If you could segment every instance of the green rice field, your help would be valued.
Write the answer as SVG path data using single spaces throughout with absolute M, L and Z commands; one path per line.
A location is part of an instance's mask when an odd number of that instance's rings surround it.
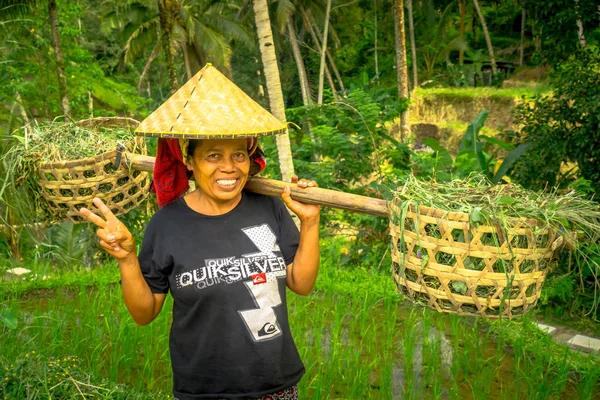
M 324 259 L 316 290 L 311 296 L 299 297 L 290 292 L 288 297 L 292 330 L 307 371 L 299 386 L 301 399 L 600 399 L 600 363 L 597 357 L 581 355 L 552 342 L 549 336 L 535 330 L 530 321 L 490 321 L 438 313 L 403 300 L 397 293 L 391 276 L 377 274 L 361 268 L 343 269 L 332 260 Z M 0 324 L 0 399 L 61 399 L 66 398 L 169 399 L 171 379 L 168 350 L 168 335 L 171 301 L 167 303 L 160 316 L 149 326 L 139 327 L 132 321 L 123 303 L 118 282 L 118 270 L 114 264 L 104 268 L 58 275 L 49 279 L 22 283 L 0 282 L 0 307 L 11 309 L 18 317 L 18 327 L 12 330 Z

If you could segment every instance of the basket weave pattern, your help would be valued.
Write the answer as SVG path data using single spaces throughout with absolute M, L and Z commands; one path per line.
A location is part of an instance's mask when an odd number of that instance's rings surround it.
M 67 219 L 76 223 L 84 222 L 78 211 L 82 206 L 94 210 L 92 199 L 97 196 L 108 206 L 115 215 L 121 215 L 136 207 L 147 197 L 150 180 L 147 172 L 127 169 L 119 164 L 116 168 L 114 164 L 117 157 L 117 151 L 113 150 L 93 157 L 68 161 L 52 162 L 39 165 L 38 169 L 39 179 L 38 183 L 40 187 L 48 209 L 54 219 L 59 220 Z M 93 120 L 82 121 L 81 125 L 90 127 L 106 126 L 107 121 L 111 126 L 123 126 L 123 118 L 102 118 Z M 142 137 L 135 137 L 125 145 L 125 151 L 134 151 L 140 154 L 147 154 L 145 143 Z
M 555 251 L 562 243 L 562 236 L 556 237 L 555 232 L 545 228 L 540 228 L 535 220 L 511 219 L 506 227 L 483 223 L 476 226 L 470 223 L 470 214 L 448 211 L 421 206 L 417 209 L 410 207 L 404 215 L 402 227 L 394 223 L 402 220 L 398 212 L 393 210 L 390 220 L 390 232 L 392 239 L 393 276 L 398 290 L 414 302 L 421 302 L 438 311 L 466 315 L 484 316 L 489 318 L 521 316 L 534 307 L 539 298 L 546 275 L 552 265 Z

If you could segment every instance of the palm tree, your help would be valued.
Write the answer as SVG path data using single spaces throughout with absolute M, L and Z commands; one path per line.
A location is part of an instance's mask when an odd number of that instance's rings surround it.
M 310 34 L 312 38 L 316 49 L 319 54 L 323 53 L 321 44 L 322 40 L 318 37 L 321 35 L 311 14 L 300 5 L 300 9 L 305 28 Z M 333 96 L 337 99 L 337 91 L 331 74 L 328 66 L 325 63 L 324 67 L 324 71 L 332 91 Z M 338 78 L 339 82 L 341 82 L 341 78 Z M 330 62 L 332 59 L 330 57 Z
M 58 14 L 56 0 L 47 0 L 49 19 L 48 21 L 51 29 L 51 37 L 56 63 L 56 71 L 58 82 L 61 108 L 64 116 L 69 119 L 71 113 L 68 95 L 65 68 L 64 55 L 60 38 L 60 33 L 58 29 Z M 3 18 L 18 15 L 24 15 L 30 13 L 42 4 L 42 1 L 34 0 L 0 0 L 0 18 Z
M 586 46 L 586 41 L 584 33 L 584 29 L 581 17 L 581 13 L 579 5 L 579 0 L 575 0 L 575 12 L 577 17 L 576 24 L 578 28 L 578 35 L 579 43 L 581 48 L 585 48 Z
M 460 17 L 459 34 L 459 36 L 460 40 L 464 42 L 465 24 L 466 4 L 466 0 L 458 0 L 458 5 Z M 459 48 L 459 65 L 463 65 L 464 61 L 464 50 L 463 48 Z
M 312 102 L 310 85 L 305 65 L 300 49 L 296 32 L 293 21 L 289 18 L 286 24 L 293 55 L 297 66 L 298 74 L 303 102 L 304 106 L 311 104 Z
M 398 84 L 399 99 L 408 99 L 408 78 L 406 58 L 406 47 L 404 23 L 404 7 L 403 0 L 394 0 L 395 40 L 396 38 L 396 57 Z M 408 137 L 410 133 L 409 114 L 408 108 L 402 112 L 400 118 L 400 140 L 403 140 Z
M 335 62 L 328 46 L 326 50 L 327 57 L 342 92 L 345 92 L 346 90 L 344 86 L 343 81 L 340 75 Z M 318 41 L 322 43 L 324 39 L 316 22 L 313 15 L 313 11 L 307 10 L 308 19 L 312 24 L 317 37 L 318 37 Z M 336 36 L 334 29 L 328 18 L 323 17 L 326 21 L 323 25 L 327 24 L 329 33 L 334 39 Z M 337 8 L 342 7 L 339 5 L 335 7 L 331 7 L 330 11 L 334 11 Z M 332 89 L 335 94 L 335 89 L 332 83 Z M 339 38 L 337 42 L 339 46 Z M 321 45 L 317 45 L 318 48 Z M 317 43 L 317 41 L 314 42 Z
M 287 121 L 286 117 L 278 65 L 274 46 L 270 20 L 268 9 L 267 0 L 253 0 L 253 6 L 261 56 L 264 70 L 271 113 L 283 123 Z M 281 173 L 283 181 L 290 181 L 294 173 L 289 135 L 287 132 L 285 134 L 277 135 L 276 140 Z
M 438 8 L 433 0 L 423 0 L 415 4 L 414 15 L 418 21 L 416 25 L 419 29 L 416 33 L 419 38 L 421 45 L 420 51 L 424 67 L 425 75 L 432 76 L 436 65 L 443 55 L 448 63 L 448 53 L 452 50 L 458 50 L 463 53 L 466 48 L 466 44 L 463 39 L 459 36 L 450 39 L 446 37 L 446 28 L 447 22 L 454 8 L 454 2 L 449 3 L 443 10 Z
M 493 74 L 495 75 L 497 71 L 493 48 L 485 19 L 479 5 L 478 0 L 473 0 L 473 3 L 479 17 L 483 30 L 490 58 L 492 69 Z
M 49 21 L 51 30 L 52 41 L 55 53 L 56 61 L 57 73 L 59 90 L 61 101 L 60 103 L 65 117 L 70 118 L 70 106 L 67 89 L 67 86 L 64 63 L 64 57 L 58 29 L 58 22 L 56 0 L 49 0 L 48 3 Z
M 375 79 L 379 79 L 379 75 L 378 54 L 378 42 L 377 15 L 377 0 L 373 0 L 374 20 L 374 53 L 375 75 Z
M 138 83 L 139 92 L 152 64 L 161 51 L 166 54 L 171 86 L 178 76 L 174 75 L 174 57 L 178 54 L 183 54 L 185 68 L 189 78 L 209 61 L 221 70 L 229 73 L 232 50 L 230 43 L 233 38 L 248 44 L 252 43 L 249 34 L 243 26 L 236 22 L 236 7 L 229 3 L 206 0 L 187 1 L 183 0 L 134 0 L 123 7 L 108 12 L 103 19 L 102 28 L 105 33 L 115 30 L 124 32 L 125 44 L 121 54 L 123 63 L 127 64 L 142 56 L 146 57 L 146 49 L 152 48 Z M 169 60 L 173 55 L 173 65 Z
M 413 70 L 413 90 L 418 86 L 417 63 L 416 50 L 415 37 L 413 17 L 412 0 L 407 0 L 407 6 L 409 17 L 409 30 L 411 47 Z
M 519 50 L 519 65 L 523 65 L 524 59 L 524 49 L 525 27 L 526 10 L 525 6 L 526 0 L 522 0 L 521 3 L 522 8 L 521 21 L 521 34 Z
M 174 60 L 176 51 L 172 43 L 173 33 L 173 22 L 175 18 L 175 7 L 173 7 L 175 3 L 167 0 L 158 0 L 160 30 L 161 34 L 159 41 L 162 44 L 165 55 L 167 66 L 169 79 L 171 86 L 171 94 L 175 93 L 179 87 L 177 79 L 177 73 Z
M 323 36 L 321 54 L 320 68 L 319 77 L 319 87 L 318 91 L 317 104 L 322 104 L 323 94 L 324 74 L 326 58 L 327 43 L 329 23 L 329 19 L 331 7 L 331 0 L 327 0 L 327 5 L 325 17 L 324 33 Z

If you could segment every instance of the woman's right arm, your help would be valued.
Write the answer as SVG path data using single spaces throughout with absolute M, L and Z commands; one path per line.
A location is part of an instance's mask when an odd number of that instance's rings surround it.
M 96 234 L 100 239 L 100 245 L 110 254 L 118 260 L 120 270 L 122 291 L 125 303 L 135 322 L 139 325 L 146 325 L 153 321 L 160 312 L 167 294 L 152 292 L 142 274 L 138 258 L 135 240 L 127 228 L 100 199 L 94 198 L 93 203 L 103 215 L 104 219 L 85 208 L 80 209 L 81 215 L 99 227 Z
M 160 312 L 166 298 L 166 294 L 160 293 L 153 293 L 149 287 L 142 274 L 139 262 L 137 255 L 133 252 L 127 257 L 118 260 L 120 269 L 122 291 L 125 303 L 135 322 L 141 326 L 146 325 L 153 321 Z

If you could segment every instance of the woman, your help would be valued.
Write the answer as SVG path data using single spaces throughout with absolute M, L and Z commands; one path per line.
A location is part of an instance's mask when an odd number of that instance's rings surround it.
M 279 199 L 242 191 L 249 176 L 265 167 L 263 155 L 257 148 L 257 137 L 285 133 L 287 128 L 209 63 L 139 125 L 135 133 L 160 138 L 153 174 L 153 186 L 160 208 L 146 227 L 140 252 L 136 255 L 136 243 L 130 232 L 98 198 L 93 201 L 103 217 L 81 208 L 81 214 L 99 227 L 97 232 L 101 246 L 119 261 L 124 301 L 135 322 L 142 326 L 152 322 L 161 311 L 168 292 L 174 299 L 170 343 L 170 353 L 174 379 L 173 394 L 177 400 L 210 399 L 297 399 L 296 385 L 305 371 L 289 330 L 286 302 L 286 287 L 301 295 L 307 295 L 314 287 L 319 265 L 319 207 L 294 201 L 290 196 L 291 189 L 287 186 Z M 303 188 L 315 187 L 317 183 L 293 177 L 292 182 Z M 192 174 L 198 188 L 188 194 L 188 178 Z M 299 232 L 283 203 L 299 217 Z
M 153 321 L 160 312 L 169 290 L 174 299 L 170 344 L 175 399 L 182 400 L 211 398 L 244 399 L 297 399 L 296 385 L 305 371 L 289 331 L 285 298 L 286 286 L 302 296 L 310 293 L 316 280 L 319 262 L 319 207 L 298 202 L 290 198 L 290 188 L 286 187 L 280 198 L 298 217 L 301 223 L 299 233 L 289 214 L 279 199 L 242 191 L 248 178 L 252 161 L 247 139 L 189 140 L 186 168 L 193 173 L 198 188 L 162 208 L 153 216 L 146 229 L 140 253 L 136 255 L 136 243 L 131 233 L 98 198 L 93 201 L 105 218 L 96 215 L 87 209 L 81 209 L 81 214 L 99 227 L 97 232 L 101 246 L 119 261 L 123 294 L 126 306 L 137 324 L 145 325 Z M 316 187 L 317 183 L 294 177 L 293 181 L 301 188 Z

